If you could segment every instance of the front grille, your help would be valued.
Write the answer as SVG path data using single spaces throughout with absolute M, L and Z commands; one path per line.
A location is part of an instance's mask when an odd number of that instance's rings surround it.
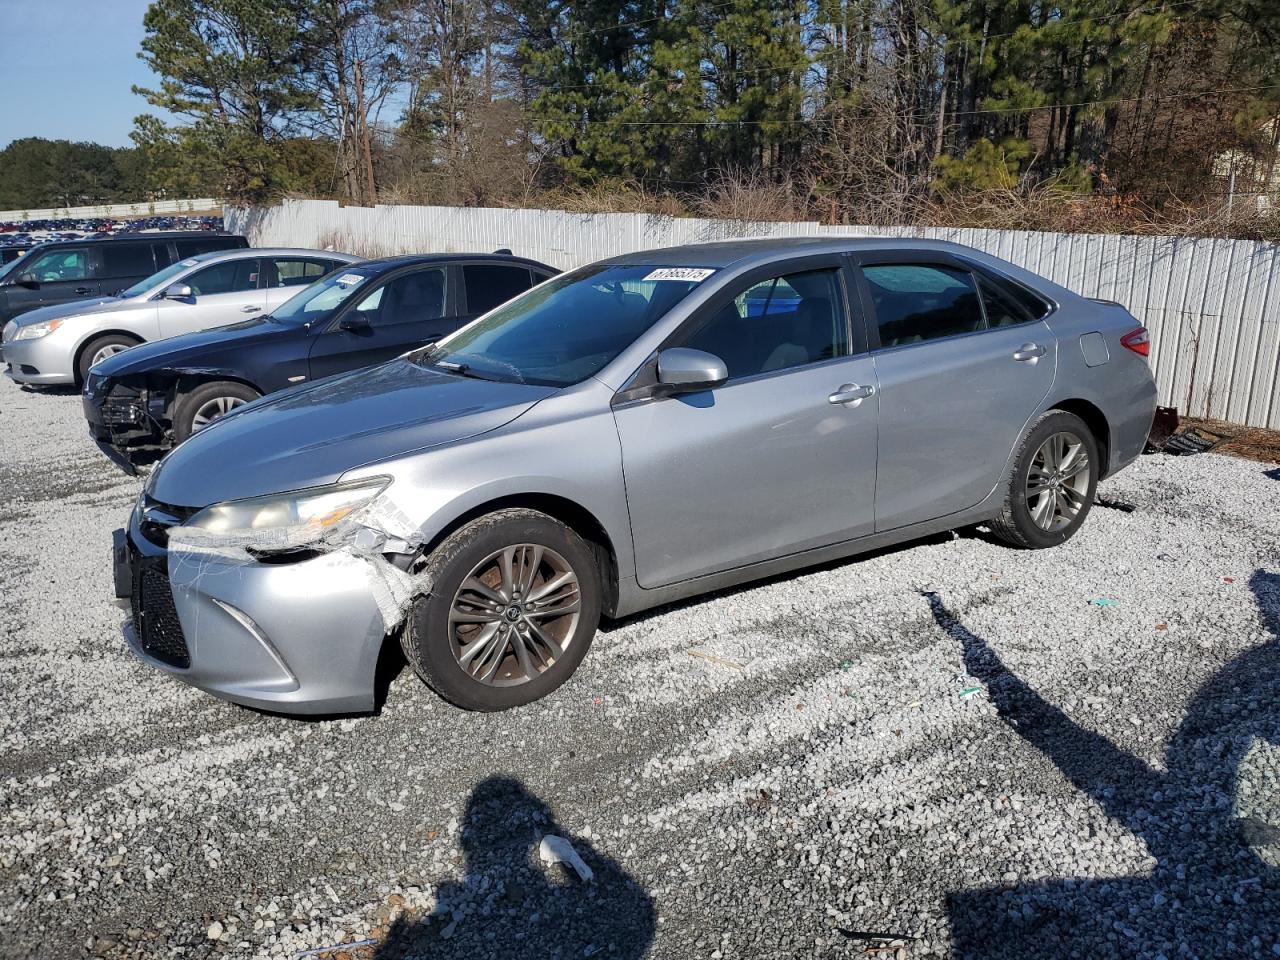
M 160 563 L 142 561 L 138 565 L 134 580 L 131 601 L 134 625 L 142 649 L 156 659 L 176 667 L 185 668 L 190 667 L 190 656 L 174 602 L 170 582 Z

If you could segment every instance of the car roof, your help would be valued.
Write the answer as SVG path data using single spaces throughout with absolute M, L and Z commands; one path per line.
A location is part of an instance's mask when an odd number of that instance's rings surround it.
M 288 248 L 284 247 L 262 248 L 248 247 L 225 250 L 209 251 L 182 258 L 180 262 L 194 261 L 201 262 L 246 259 L 261 256 L 282 257 L 293 256 L 340 260 L 351 263 L 359 262 L 361 258 L 347 253 L 309 248 Z
M 528 266 L 557 273 L 561 271 L 549 265 L 532 259 L 509 254 L 487 253 L 447 253 L 413 254 L 371 259 L 361 263 L 362 267 L 375 267 L 386 269 L 414 264 L 489 261 Z
M 735 266 L 763 265 L 785 256 L 816 255 L 874 249 L 928 250 L 973 253 L 971 249 L 952 242 L 920 238 L 808 236 L 791 237 L 742 238 L 653 249 L 625 254 L 602 261 L 610 264 L 631 265 L 684 266 L 719 268 Z
M 180 239 L 222 237 L 234 237 L 238 235 L 223 232 L 211 231 L 153 231 L 149 232 L 127 232 L 106 237 L 52 240 L 39 242 L 38 246 L 43 250 L 60 246 L 92 244 L 108 244 L 128 241 L 143 242 L 159 242 L 171 239 Z

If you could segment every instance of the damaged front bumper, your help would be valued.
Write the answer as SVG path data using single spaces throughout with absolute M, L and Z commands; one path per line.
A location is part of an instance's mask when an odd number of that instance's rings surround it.
M 127 534 L 117 539 L 115 554 L 117 590 L 128 584 L 133 618 L 126 635 L 130 650 L 146 663 L 211 694 L 247 706 L 290 713 L 322 714 L 370 711 L 375 706 L 375 674 L 382 642 L 400 614 L 387 611 L 385 571 L 378 566 L 389 562 L 343 549 L 256 560 L 168 546 L 166 530 L 186 518 L 152 506 L 134 511 Z
M 91 437 L 107 457 L 127 471 L 135 472 L 138 465 L 154 458 L 157 451 L 167 446 L 168 424 L 165 416 L 168 400 L 167 394 L 127 386 L 90 373 L 82 389 L 82 406 Z

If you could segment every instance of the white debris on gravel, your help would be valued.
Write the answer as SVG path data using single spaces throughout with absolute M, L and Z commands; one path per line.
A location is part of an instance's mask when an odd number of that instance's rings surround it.
M 466 714 L 447 706 L 404 669 L 377 717 L 306 721 L 257 713 L 210 698 L 132 660 L 121 639 L 127 612 L 111 598 L 110 530 L 124 522 L 140 481 L 121 475 L 90 443 L 74 393 L 23 391 L 0 382 L 0 592 L 7 612 L 0 633 L 0 955 L 19 957 L 275 957 L 372 939 L 350 956 L 512 956 L 554 939 L 563 956 L 768 957 L 859 955 L 864 945 L 846 932 L 875 930 L 904 938 L 910 957 L 1276 957 L 1280 951 L 1280 473 L 1270 466 L 1216 456 L 1147 457 L 1104 485 L 1105 495 L 1137 505 L 1133 514 L 1096 507 L 1080 535 L 1056 551 L 1012 551 L 968 530 L 605 625 L 576 677 L 548 700 L 508 714 Z M 592 884 L 558 883 L 538 865 L 539 841 L 561 836 L 595 875 Z

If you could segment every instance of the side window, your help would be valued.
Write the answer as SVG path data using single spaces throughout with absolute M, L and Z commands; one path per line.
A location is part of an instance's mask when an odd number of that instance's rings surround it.
M 849 351 L 848 326 L 838 269 L 833 268 L 785 275 L 753 284 L 710 317 L 687 338 L 683 345 L 713 354 L 725 362 L 731 380 L 847 355 Z
M 979 275 L 978 282 L 984 304 L 988 328 L 1016 325 L 1034 319 L 1016 299 L 1004 288 Z
M 972 274 L 967 270 L 932 264 L 890 264 L 864 267 L 863 274 L 870 288 L 882 347 L 889 347 L 977 331 L 984 327 L 982 309 Z
M 527 290 L 534 284 L 528 268 L 493 264 L 463 265 L 462 271 L 467 295 L 467 308 L 469 314 L 479 315 L 488 311 Z
M 259 260 L 250 258 L 219 263 L 198 271 L 186 280 L 196 297 L 253 290 L 258 287 L 258 272 Z
M 24 278 L 43 283 L 50 282 L 82 280 L 90 277 L 88 250 L 84 249 L 57 249 L 37 255 L 24 272 Z
M 169 243 L 153 243 L 152 248 L 157 270 L 164 268 L 175 262 L 171 254 Z
M 100 244 L 103 278 L 140 278 L 149 276 L 157 270 L 151 244 L 113 241 Z
M 274 274 L 271 283 L 276 287 L 305 286 L 329 272 L 329 261 L 278 258 L 273 260 Z
M 431 268 L 403 275 L 379 287 L 357 304 L 356 311 L 366 316 L 373 326 L 385 326 L 438 319 L 444 316 L 445 272 L 443 268 Z

